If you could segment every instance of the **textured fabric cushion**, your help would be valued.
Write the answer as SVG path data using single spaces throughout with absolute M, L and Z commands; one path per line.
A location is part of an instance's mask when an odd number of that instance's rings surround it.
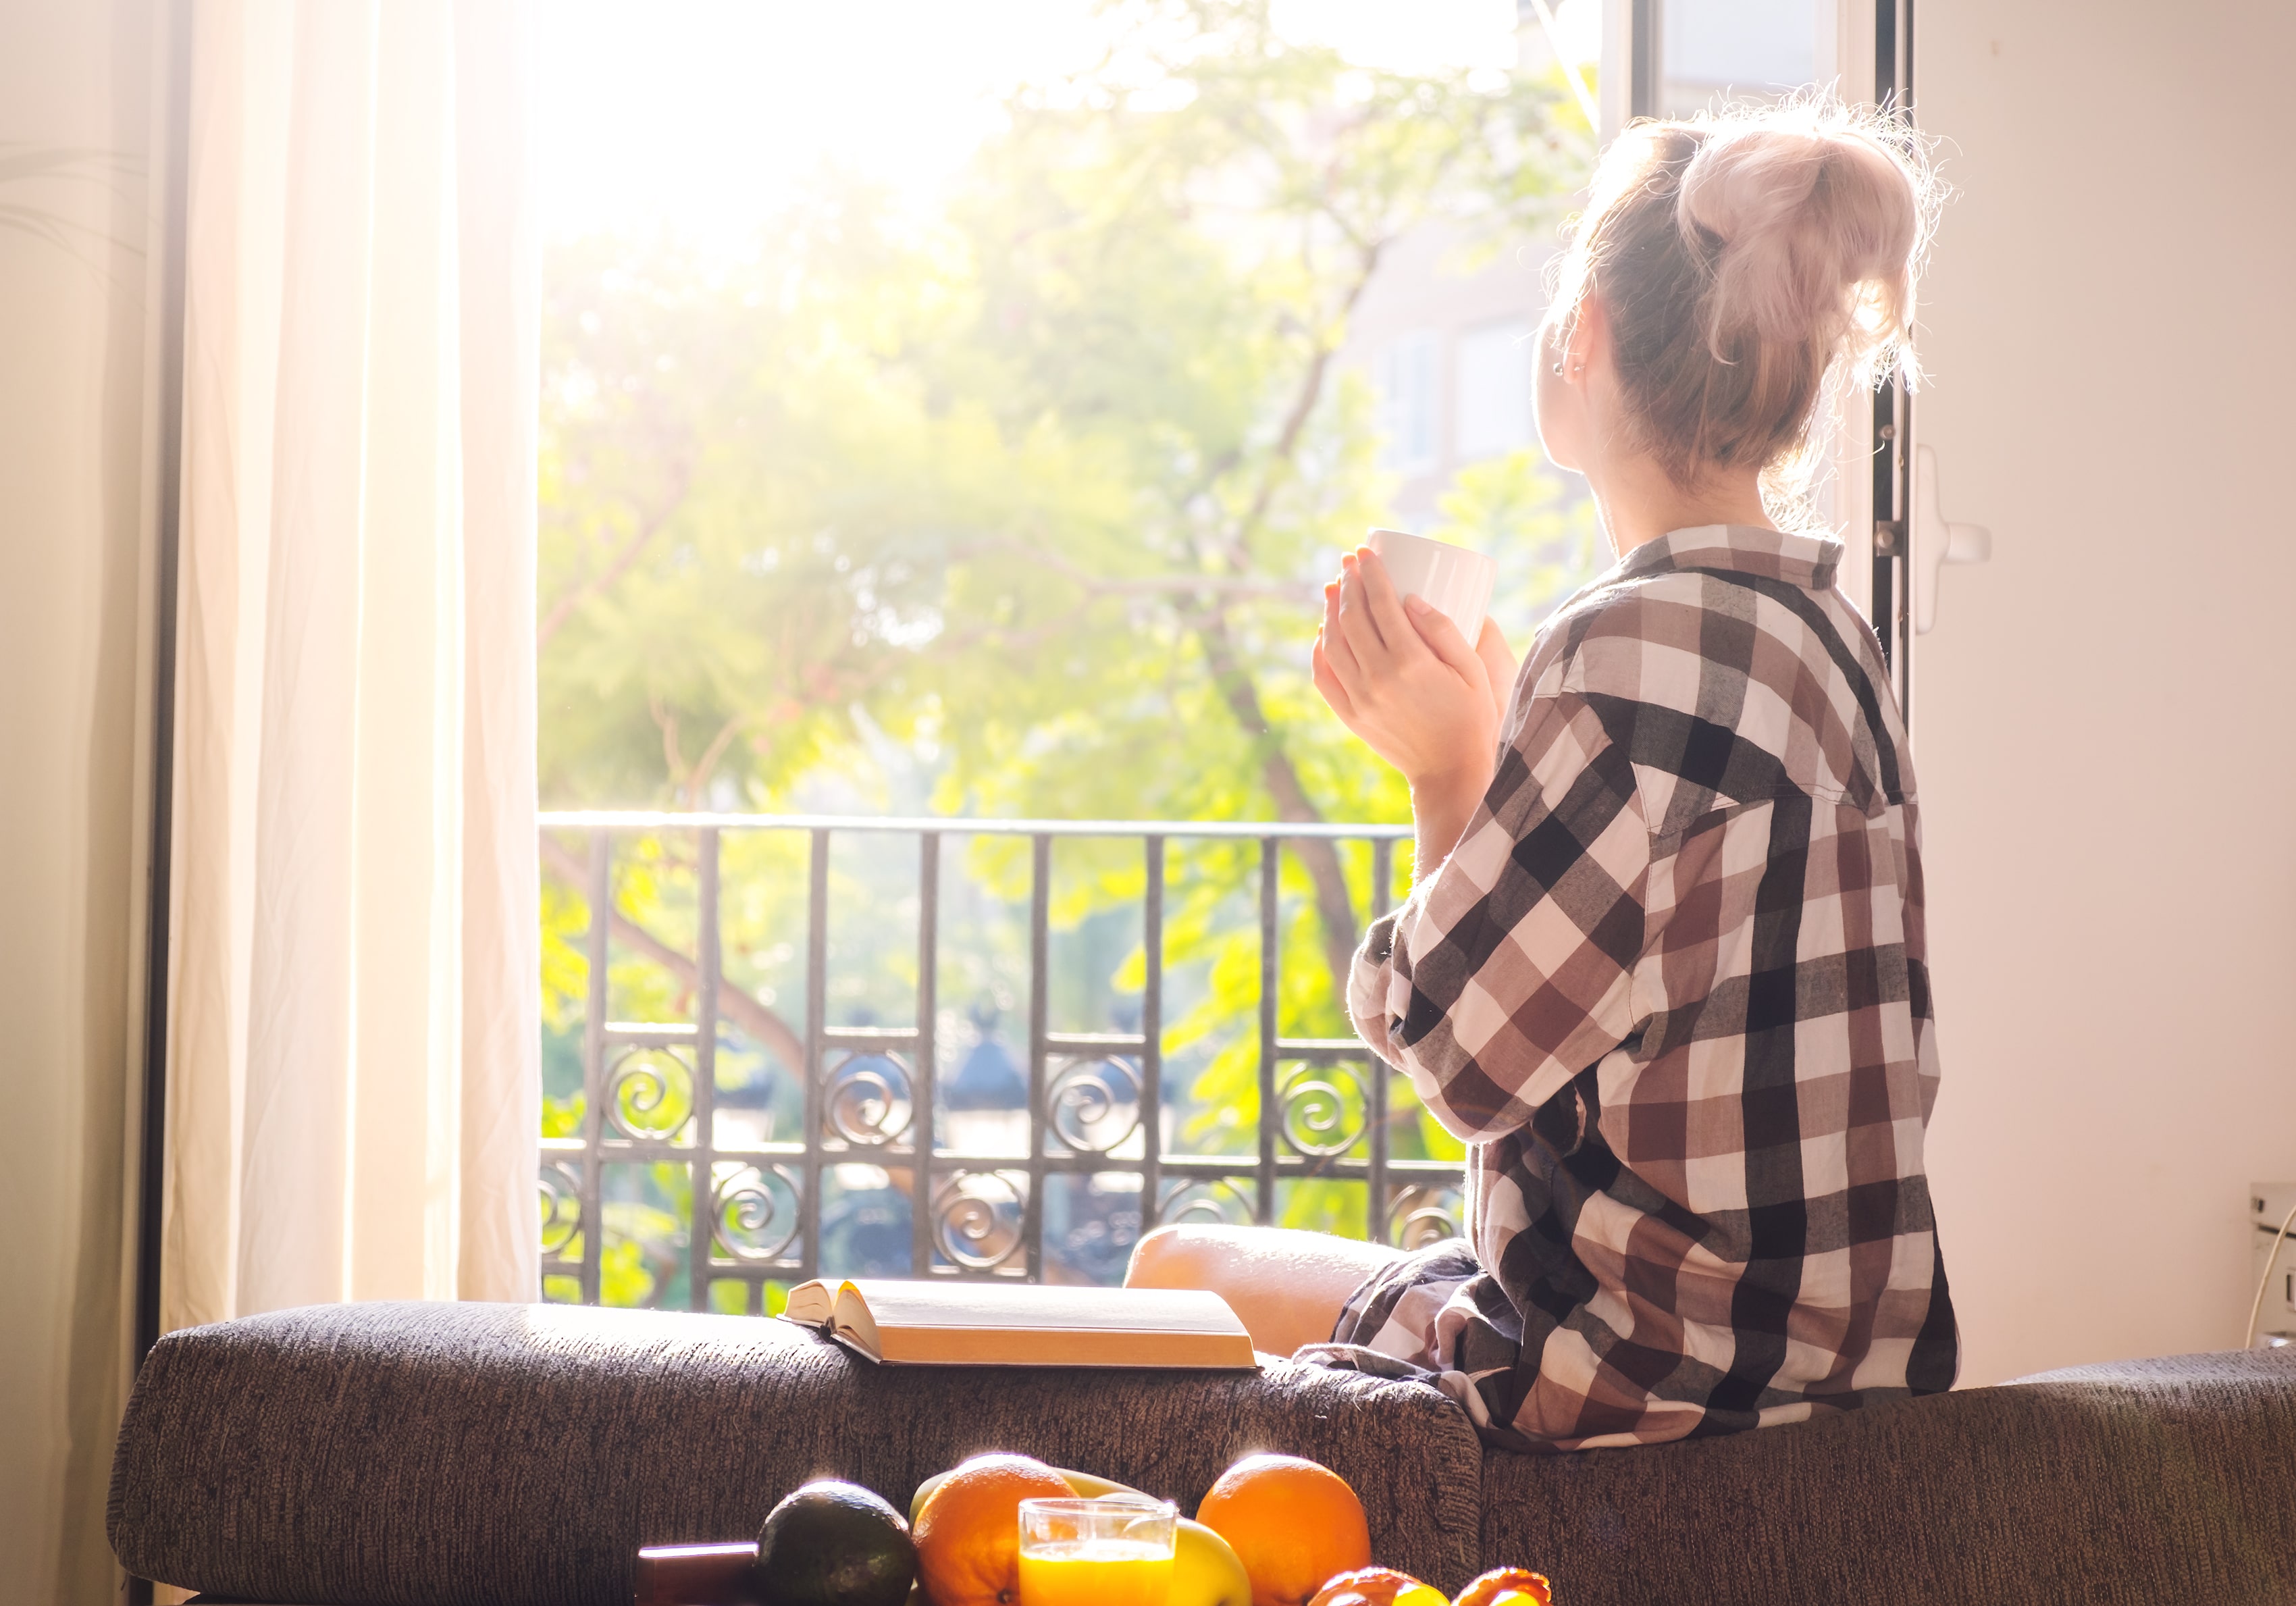
M 1484 1465 L 1486 1565 L 1513 1562 L 1550 1570 L 1569 1606 L 1696 1601 L 1706 1606 L 1796 1606 L 1849 1602 L 1988 1602 L 1988 1606 L 2296 1601 L 2296 1356 L 2284 1351 L 2192 1356 L 2084 1368 L 1723 1438 L 1553 1458 L 1490 1451 Z
M 1435 1389 L 1277 1362 L 1259 1374 L 873 1367 L 790 1324 L 749 1318 L 536 1307 L 404 1303 L 308 1307 L 179 1332 L 162 1340 L 139 1375 L 119 1438 L 108 1520 L 112 1545 L 130 1572 L 163 1582 L 261 1600 L 406 1606 L 622 1606 L 631 1598 L 633 1558 L 639 1545 L 750 1537 L 777 1498 L 814 1475 L 850 1478 L 904 1506 L 921 1479 L 985 1448 L 1022 1451 L 1193 1504 L 1234 1458 L 1258 1448 L 1306 1454 L 1340 1470 L 1365 1497 L 1379 1555 L 1452 1587 L 1474 1571 L 1480 1449 L 1464 1415 Z

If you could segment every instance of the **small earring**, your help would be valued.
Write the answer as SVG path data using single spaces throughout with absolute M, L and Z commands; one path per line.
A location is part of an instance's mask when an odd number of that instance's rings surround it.
M 1562 364 L 1559 361 L 1553 365 L 1552 373 L 1557 376 L 1562 376 L 1564 372 Z

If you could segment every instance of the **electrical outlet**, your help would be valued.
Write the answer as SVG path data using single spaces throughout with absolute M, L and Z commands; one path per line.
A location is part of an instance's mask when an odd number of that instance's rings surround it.
M 2286 1238 L 2279 1238 L 2280 1225 L 2296 1208 L 2296 1183 L 2252 1183 L 2249 1191 L 2249 1236 L 2251 1246 L 2249 1289 L 2251 1294 L 2261 1283 L 2264 1299 L 2258 1313 L 2255 1342 L 2260 1344 L 2296 1340 L 2296 1226 L 2292 1226 Z

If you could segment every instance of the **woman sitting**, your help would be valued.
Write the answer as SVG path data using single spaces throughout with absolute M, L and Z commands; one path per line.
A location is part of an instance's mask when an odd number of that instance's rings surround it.
M 1603 157 L 1540 340 L 1538 431 L 1553 462 L 1584 472 L 1619 561 L 1546 623 L 1520 673 L 1491 626 L 1473 646 L 1360 551 L 1342 560 L 1314 653 L 1316 684 L 1341 718 L 1411 782 L 1419 881 L 1406 903 L 1374 925 L 1356 960 L 1348 1005 L 1370 1050 L 1407 1075 L 1431 1116 L 1466 1142 L 1471 1238 L 1413 1253 L 1278 1229 L 1159 1228 L 1137 1246 L 1128 1281 L 1225 1293 L 1263 1348 L 1438 1382 L 1495 1443 L 1554 1449 L 1665 1441 L 1768 1425 L 1950 1387 L 1958 1348 L 1923 1166 L 1923 1135 L 1939 1082 L 1925 952 L 1916 792 L 1903 725 L 1871 627 L 1836 586 L 1841 544 L 1773 522 L 1803 475 L 1828 390 L 1910 367 L 1914 273 L 1929 229 L 1931 184 L 1917 145 L 1890 122 L 1808 103 L 1710 121 L 1637 123 Z

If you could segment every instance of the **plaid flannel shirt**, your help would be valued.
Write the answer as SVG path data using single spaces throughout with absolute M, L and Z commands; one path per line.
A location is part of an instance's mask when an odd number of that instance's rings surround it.
M 1349 1009 L 1367 1045 L 1407 1075 L 1433 1117 L 1466 1142 L 1472 1253 L 1456 1241 L 1398 1262 L 1352 1297 L 1326 1360 L 1425 1369 L 1496 1443 L 1554 1449 L 1665 1441 L 1772 1424 L 1949 1387 L 1958 1348 L 1923 1168 L 1923 1136 L 1938 1080 L 1925 955 L 1915 792 L 1901 722 L 1871 629 L 1833 584 L 1840 545 L 1756 528 L 1684 529 L 1639 548 L 1573 598 L 1543 630 L 1518 680 L 1491 788 L 1452 856 L 1370 933 L 1353 970 Z

